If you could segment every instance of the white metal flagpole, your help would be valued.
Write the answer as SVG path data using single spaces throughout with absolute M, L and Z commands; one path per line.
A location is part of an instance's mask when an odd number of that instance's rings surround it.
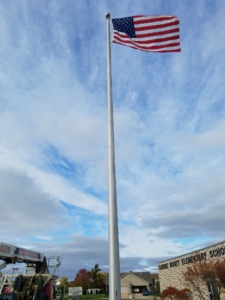
M 109 206 L 108 210 L 109 226 L 109 300 L 121 300 L 120 275 L 119 248 L 118 227 L 117 204 L 116 185 L 115 162 L 114 137 L 113 107 L 112 96 L 112 87 L 111 64 L 111 52 L 110 29 L 110 13 L 106 13 L 107 27 L 107 71 L 108 93 L 108 188 Z

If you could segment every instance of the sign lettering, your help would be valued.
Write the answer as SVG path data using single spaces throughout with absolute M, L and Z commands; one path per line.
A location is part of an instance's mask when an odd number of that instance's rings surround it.
M 0 246 L 0 251 L 9 253 L 10 251 L 10 247 L 3 245 Z
M 167 269 L 170 268 L 179 266 L 180 264 L 183 265 L 190 264 L 190 263 L 199 261 L 207 259 L 206 258 L 206 252 L 201 252 L 203 253 L 198 253 L 198 254 L 187 257 L 180 260 L 173 261 L 168 263 L 164 263 L 160 265 L 159 266 L 159 270 Z M 223 249 L 223 247 L 209 252 L 211 256 L 211 257 L 220 255 L 224 253 L 225 255 L 225 246 Z
M 174 267 L 179 266 L 179 260 L 175 260 L 177 261 L 170 262 L 170 267 Z
M 159 266 L 160 271 L 162 269 L 168 269 L 168 263 L 166 263 Z
M 40 259 L 40 254 L 36 252 L 31 251 L 24 249 L 18 248 L 15 250 L 15 254 L 23 256 L 32 257 L 30 258 Z
M 211 258 L 223 255 L 225 254 L 225 247 L 222 247 L 209 251 L 210 257 Z

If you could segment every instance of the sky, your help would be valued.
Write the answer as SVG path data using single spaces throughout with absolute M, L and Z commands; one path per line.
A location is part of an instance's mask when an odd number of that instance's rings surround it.
M 108 237 L 107 102 L 106 12 L 110 12 L 113 19 L 136 15 L 147 15 L 164 14 L 177 16 L 180 21 L 181 53 L 161 53 L 145 52 L 115 44 L 111 44 L 112 58 L 112 76 L 118 216 L 121 272 L 146 271 L 157 273 L 157 263 L 225 240 L 224 232 L 225 224 L 225 98 L 225 0 L 194 0 L 124 0 L 119 2 L 110 0 L 13 0 L 0 0 L 0 7 L 0 234 L 2 242 L 43 252 L 47 256 L 60 256 L 62 263 L 59 274 L 73 280 L 80 268 L 90 270 L 97 262 L 102 270 L 108 272 Z

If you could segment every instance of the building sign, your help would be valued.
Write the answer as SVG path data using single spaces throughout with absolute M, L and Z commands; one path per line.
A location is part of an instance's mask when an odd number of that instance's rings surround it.
M 209 251 L 210 257 L 211 258 L 223 255 L 225 254 L 225 247 L 218 247 L 217 249 L 211 250 Z
M 68 292 L 68 298 L 71 299 L 76 298 L 80 298 L 82 295 L 82 287 L 69 287 Z
M 184 265 L 203 260 L 206 260 L 207 253 L 205 252 L 199 252 L 194 255 L 189 256 L 185 258 L 179 259 L 171 262 L 159 264 L 159 270 L 167 269 L 175 267 Z M 211 258 L 212 258 L 220 256 L 225 255 L 225 247 L 223 246 L 221 247 L 219 247 L 213 250 L 210 250 L 208 254 L 210 257 Z
M 179 259 L 175 261 L 170 262 L 161 264 L 159 266 L 159 270 L 167 269 L 175 267 L 182 265 L 185 265 L 190 263 L 199 261 L 207 259 L 206 258 L 206 252 L 202 252 L 194 255 L 183 258 L 179 260 Z
M 188 258 L 181 259 L 181 261 L 182 265 L 187 264 L 198 261 L 205 260 L 206 258 L 206 252 L 198 254 L 192 256 L 186 257 Z

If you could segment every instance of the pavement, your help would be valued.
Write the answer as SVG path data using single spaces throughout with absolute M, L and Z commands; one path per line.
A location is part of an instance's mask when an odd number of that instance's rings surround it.
M 137 300 L 135 299 L 141 300 L 139 299 L 146 300 L 158 300 L 162 299 L 158 296 L 148 295 L 150 296 L 143 296 L 142 293 L 136 293 L 134 294 L 133 295 L 133 300 Z M 121 297 L 121 299 L 130 299 L 129 294 L 125 295 L 127 294 L 122 294 Z

